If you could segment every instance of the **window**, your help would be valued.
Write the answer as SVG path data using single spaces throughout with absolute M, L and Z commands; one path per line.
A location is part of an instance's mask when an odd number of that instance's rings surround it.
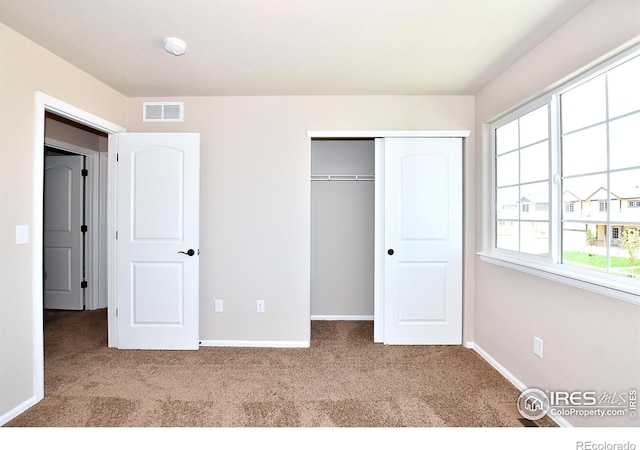
M 588 274 L 590 283 L 595 275 L 607 286 L 607 280 L 621 280 L 631 286 L 629 292 L 640 295 L 640 241 L 637 233 L 625 233 L 626 229 L 640 229 L 640 211 L 628 210 L 640 207 L 640 92 L 637 85 L 640 77 L 640 51 L 632 52 L 596 69 L 581 79 L 559 88 L 493 125 L 495 182 L 494 191 L 494 249 L 525 264 L 542 265 L 553 271 Z
M 549 222 L 549 211 L 536 206 L 540 204 L 549 205 L 549 108 L 547 103 L 537 108 L 496 129 L 495 135 L 496 161 L 496 218 L 498 222 L 496 240 L 496 247 L 505 249 L 533 254 L 549 252 L 548 236 Z
M 625 242 L 620 242 L 620 225 L 634 225 L 640 221 L 640 217 L 628 213 L 621 206 L 621 200 L 636 197 L 640 178 L 640 158 L 636 149 L 640 143 L 637 131 L 640 127 L 640 97 L 636 83 L 640 76 L 640 56 L 624 62 L 608 68 L 599 74 L 573 86 L 559 94 L 560 145 L 559 149 L 562 190 L 568 190 L 582 200 L 597 202 L 597 210 L 579 217 L 562 217 L 562 249 L 560 261 L 564 264 L 601 271 L 620 276 L 640 278 L 640 270 L 636 269 L 635 259 L 640 257 L 636 250 L 625 248 Z M 572 231 L 579 223 L 595 229 L 600 239 L 591 242 Z M 606 231 L 611 228 L 610 238 Z
M 620 228 L 618 227 L 612 227 L 612 239 L 619 239 L 620 237 Z
M 607 212 L 608 207 L 607 209 L 608 204 L 607 201 L 599 201 L 599 212 Z

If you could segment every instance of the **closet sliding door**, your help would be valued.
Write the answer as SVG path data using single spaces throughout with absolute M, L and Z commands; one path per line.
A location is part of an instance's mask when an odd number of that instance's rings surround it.
M 383 307 L 376 319 L 384 318 L 384 344 L 410 345 L 443 344 L 457 345 L 462 343 L 462 251 L 463 247 L 462 218 L 463 205 L 462 190 L 462 140 L 458 138 L 384 138 L 384 194 L 380 201 L 384 206 L 384 248 L 377 251 L 383 254 Z

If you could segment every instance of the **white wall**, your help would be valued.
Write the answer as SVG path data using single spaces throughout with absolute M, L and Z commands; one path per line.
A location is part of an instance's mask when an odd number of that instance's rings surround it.
M 43 193 L 34 191 L 36 158 L 42 158 L 45 152 L 35 153 L 35 137 L 36 121 L 43 121 L 45 117 L 36 117 L 35 102 L 36 92 L 40 91 L 112 122 L 124 124 L 126 116 L 126 98 L 112 89 L 20 35 L 4 25 L 0 23 L 0 59 L 2 66 L 0 73 L 0 171 L 0 284 L 0 386 L 0 422 L 35 400 L 34 367 L 36 362 L 34 316 L 41 307 L 41 298 L 34 298 L 33 275 L 42 267 L 35 267 L 35 252 L 32 235 L 29 244 L 15 245 L 15 225 L 24 224 L 34 231 L 34 197 Z
M 477 259 L 475 269 L 475 342 L 527 386 L 553 390 L 595 390 L 599 392 L 627 391 L 640 386 L 640 307 L 575 288 L 483 262 Z M 476 170 L 476 196 L 477 250 L 489 249 L 492 201 L 490 130 L 488 124 L 494 119 L 610 54 L 639 41 L 640 29 L 640 3 L 636 0 L 597 0 L 479 92 L 476 96 L 476 146 L 478 150 Z M 623 419 L 567 417 L 570 423 L 577 426 L 637 426 L 638 422 Z M 540 359 L 533 354 L 533 335 L 544 339 L 544 358 Z
M 307 130 L 473 129 L 473 96 L 291 96 L 287 97 L 218 97 L 171 99 L 185 101 L 185 121 L 181 123 L 142 123 L 142 101 L 169 100 L 156 98 L 130 98 L 128 129 L 132 131 L 188 131 L 201 133 L 201 340 L 286 341 L 308 341 L 310 336 L 310 183 L 311 140 L 306 135 Z M 225 300 L 225 313 L 214 313 L 213 301 L 216 297 Z M 256 299 L 266 299 L 266 314 L 256 314 L 255 308 Z

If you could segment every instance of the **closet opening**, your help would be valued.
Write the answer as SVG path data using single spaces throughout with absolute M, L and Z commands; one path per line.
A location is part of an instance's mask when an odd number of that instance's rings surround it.
M 311 320 L 331 320 L 374 321 L 374 285 L 375 139 L 311 139 Z

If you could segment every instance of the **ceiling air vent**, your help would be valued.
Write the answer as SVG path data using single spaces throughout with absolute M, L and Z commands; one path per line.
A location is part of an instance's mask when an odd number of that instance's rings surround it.
M 168 122 L 183 121 L 183 114 L 184 106 L 183 102 L 143 102 L 143 122 Z

